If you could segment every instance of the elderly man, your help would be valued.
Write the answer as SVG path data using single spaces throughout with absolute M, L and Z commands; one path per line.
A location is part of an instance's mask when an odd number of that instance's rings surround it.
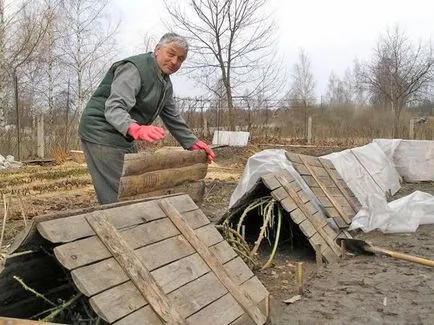
M 149 144 L 162 139 L 165 134 L 165 129 L 151 125 L 156 118 L 160 116 L 168 130 L 185 149 L 194 150 L 206 150 L 209 163 L 216 157 L 210 147 L 195 137 L 182 118 L 174 103 L 172 83 L 169 76 L 180 68 L 186 58 L 188 50 L 188 43 L 184 38 L 174 33 L 166 33 L 161 39 L 153 52 L 133 56 L 113 64 L 92 96 L 83 112 L 78 130 L 81 140 L 81 144 L 92 179 L 98 200 L 102 204 L 117 202 L 119 181 L 122 173 L 124 154 L 134 152 L 133 140 L 143 140 Z

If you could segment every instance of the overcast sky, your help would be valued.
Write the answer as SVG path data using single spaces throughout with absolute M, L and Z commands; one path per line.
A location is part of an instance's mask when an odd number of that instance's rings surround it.
M 279 29 L 279 43 L 276 49 L 281 55 L 289 71 L 297 61 L 300 48 L 304 48 L 312 61 L 312 71 L 317 84 L 316 90 L 318 97 L 325 94 L 328 80 L 331 70 L 342 78 L 345 68 L 352 67 L 355 57 L 362 61 L 369 59 L 381 33 L 397 24 L 414 42 L 434 40 L 434 0 L 366 0 L 362 1 L 346 0 L 305 0 L 299 1 L 277 0 L 271 0 L 271 7 L 275 12 L 274 16 Z M 148 33 L 159 37 L 165 30 L 161 21 L 165 16 L 165 9 L 162 0 L 112 0 L 114 11 L 120 13 L 122 20 L 120 35 L 120 42 L 123 50 L 119 56 L 123 56 L 138 53 L 142 44 L 143 34 Z M 175 75 L 172 79 L 174 83 L 175 93 L 179 96 L 189 96 L 200 95 L 201 91 L 196 88 L 193 83 Z

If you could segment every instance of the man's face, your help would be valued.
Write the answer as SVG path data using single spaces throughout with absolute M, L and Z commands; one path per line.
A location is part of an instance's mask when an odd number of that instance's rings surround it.
M 184 49 L 178 46 L 174 43 L 170 43 L 162 45 L 157 45 L 154 51 L 157 63 L 160 69 L 164 74 L 169 75 L 176 72 L 181 66 L 186 57 L 186 53 Z

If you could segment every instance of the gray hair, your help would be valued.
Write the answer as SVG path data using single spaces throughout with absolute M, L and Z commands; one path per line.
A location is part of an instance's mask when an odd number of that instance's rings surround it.
M 188 43 L 186 39 L 184 37 L 172 32 L 170 32 L 163 35 L 158 43 L 159 46 L 171 43 L 175 43 L 178 46 L 185 50 L 186 54 L 188 51 Z

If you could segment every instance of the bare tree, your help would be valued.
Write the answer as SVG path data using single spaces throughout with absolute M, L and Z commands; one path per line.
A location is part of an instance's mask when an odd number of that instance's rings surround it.
M 2 68 L 3 73 L 6 73 L 6 77 L 12 80 L 12 85 L 14 96 L 14 103 L 16 119 L 17 143 L 17 158 L 21 159 L 21 116 L 19 106 L 19 81 L 20 75 L 26 75 L 19 73 L 19 69 L 26 65 L 32 60 L 32 56 L 40 43 L 46 31 L 46 25 L 47 17 L 45 12 L 39 8 L 38 3 L 25 1 L 19 5 L 17 10 L 12 14 L 7 27 L 8 34 L 10 38 L 7 43 L 7 47 L 4 47 L 3 55 Z M 3 109 L 5 109 L 5 104 L 3 100 Z M 6 78 L 3 75 L 3 80 Z
M 299 56 L 299 61 L 293 65 L 292 82 L 291 89 L 288 95 L 292 105 L 298 106 L 302 108 L 304 112 L 305 126 L 305 135 L 307 138 L 307 128 L 309 108 L 315 103 L 315 82 L 314 77 L 312 72 L 311 61 L 309 56 L 304 49 L 300 49 Z
M 392 136 L 397 138 L 398 134 L 400 115 L 403 108 L 407 107 L 411 102 L 417 100 L 426 86 L 433 80 L 433 73 L 434 59 L 432 51 L 432 45 L 428 43 L 424 45 L 420 42 L 416 47 L 397 26 L 392 30 L 387 30 L 386 34 L 380 37 L 374 52 L 371 62 L 365 65 L 363 75 L 365 83 L 370 91 L 372 97 L 386 102 L 394 114 L 393 131 Z
M 186 62 L 186 69 L 194 78 L 197 82 L 212 92 L 222 93 L 221 89 L 214 89 L 220 79 L 223 84 L 228 110 L 230 130 L 235 130 L 235 110 L 233 98 L 238 95 L 244 95 L 245 89 L 251 89 L 251 93 L 256 92 L 260 87 L 262 91 L 276 90 L 281 84 L 276 79 L 280 70 L 275 61 L 275 32 L 276 28 L 271 16 L 264 12 L 270 0 L 189 0 L 185 8 L 181 8 L 178 1 L 165 0 L 165 4 L 173 26 L 186 34 L 190 39 L 192 57 Z
M 62 24 L 60 28 L 62 32 L 62 40 L 60 48 L 64 62 L 75 76 L 75 82 L 71 86 L 72 90 L 75 94 L 75 112 L 79 113 L 83 110 L 85 102 L 95 88 L 97 83 L 115 55 L 115 43 L 114 36 L 118 30 L 119 22 L 113 25 L 106 13 L 109 2 L 109 0 L 63 0 L 62 5 Z

